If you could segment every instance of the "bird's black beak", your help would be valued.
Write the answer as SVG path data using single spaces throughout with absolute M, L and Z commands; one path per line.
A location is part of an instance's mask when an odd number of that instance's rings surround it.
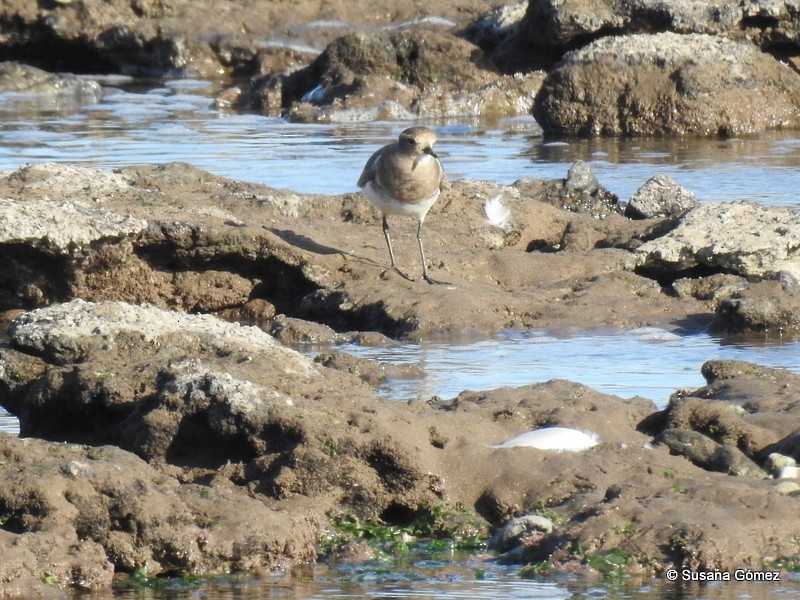
M 423 149 L 421 153 L 417 155 L 412 165 L 412 172 L 418 164 L 422 154 L 427 154 L 433 157 L 438 159 L 437 154 L 433 151 L 431 147 L 428 147 Z

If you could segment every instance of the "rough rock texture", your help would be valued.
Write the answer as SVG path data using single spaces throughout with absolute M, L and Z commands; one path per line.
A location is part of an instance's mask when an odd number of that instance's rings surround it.
M 630 221 L 621 216 L 614 196 L 578 167 L 569 178 L 550 181 L 527 180 L 505 187 L 476 182 L 456 182 L 432 208 L 423 232 L 433 274 L 454 286 L 427 286 L 421 296 L 418 283 L 401 281 L 386 271 L 387 259 L 378 213 L 360 195 L 346 194 L 338 197 L 306 196 L 225 180 L 182 164 L 120 170 L 129 187 L 102 198 L 104 210 L 148 221 L 146 230 L 90 247 L 79 255 L 52 255 L 36 250 L 50 234 L 18 244 L 0 244 L 0 304 L 4 309 L 37 306 L 70 299 L 119 300 L 193 312 L 212 313 L 271 329 L 272 321 L 280 315 L 323 323 L 338 332 L 377 331 L 392 337 L 464 336 L 511 327 L 571 329 L 599 326 L 667 325 L 670 321 L 703 314 L 713 320 L 713 307 L 692 297 L 673 298 L 651 279 L 634 274 L 635 256 L 626 249 L 597 247 L 630 239 L 651 228 L 651 223 Z M 33 177 L 38 195 L 57 193 L 61 171 L 54 170 L 51 192 L 41 172 L 22 170 L 0 179 L 0 196 L 27 198 Z M 392 220 L 397 258 L 411 272 L 419 270 L 413 221 L 397 218 Z M 511 213 L 508 231 L 488 224 L 483 204 L 498 194 Z
M 17 315 L 10 328 L 11 344 L 0 347 L 0 404 L 19 417 L 23 435 L 51 440 L 41 451 L 91 465 L 91 449 L 63 446 L 63 442 L 115 447 L 108 462 L 136 475 L 147 489 L 178 489 L 141 507 L 146 515 L 180 514 L 174 530 L 143 516 L 139 531 L 161 531 L 127 543 L 115 527 L 116 504 L 96 504 L 94 486 L 58 496 L 76 476 L 42 477 L 47 461 L 17 473 L 11 491 L 0 550 L 31 548 L 41 517 L 36 498 L 53 493 L 60 499 L 53 519 L 67 528 L 46 538 L 49 555 L 29 549 L 12 563 L 11 587 L 57 563 L 59 581 L 77 586 L 69 571 L 102 588 L 111 570 L 129 572 L 145 561 L 164 571 L 221 571 L 303 560 L 314 555 L 314 540 L 342 512 L 398 525 L 433 511 L 467 508 L 482 536 L 511 519 L 546 509 L 555 529 L 523 531 L 506 558 L 570 564 L 617 549 L 631 554 L 630 569 L 725 568 L 796 554 L 792 539 L 800 534 L 793 492 L 783 482 L 765 480 L 760 469 L 772 452 L 799 459 L 794 410 L 797 376 L 753 366 L 706 365 L 709 387 L 678 394 L 665 412 L 640 399 L 626 401 L 562 381 L 399 404 L 374 398 L 370 387 L 382 369 L 329 354 L 316 363 L 276 343 L 266 329 L 289 341 L 391 343 L 375 330 L 399 337 L 464 336 L 515 325 L 568 331 L 596 326 L 634 326 L 711 321 L 716 308 L 760 284 L 781 282 L 719 274 L 667 288 L 637 273 L 635 249 L 677 232 L 691 215 L 630 221 L 585 164 L 576 164 L 564 179 L 500 186 L 457 181 L 434 208 L 424 230 L 434 270 L 454 280 L 448 287 L 409 282 L 387 273 L 378 216 L 359 196 L 302 196 L 215 177 L 186 165 L 126 168 L 113 177 L 87 169 L 28 168 L 0 177 L 0 195 L 24 204 L 56 197 L 146 222 L 147 227 L 82 246 L 81 251 L 64 254 L 39 250 L 49 233 L 0 245 L 1 264 L 15 264 L 4 276 L 3 310 L 39 303 L 43 308 Z M 289 548 L 277 543 L 286 530 L 271 526 L 273 516 L 247 516 L 265 525 L 247 537 L 248 562 L 237 554 L 241 546 L 190 545 L 184 532 L 204 533 L 204 524 L 232 524 L 219 535 L 236 540 L 238 499 L 279 513 L 294 537 Z M 569 427 L 596 432 L 600 443 L 584 453 L 555 453 L 527 448 L 490 448 L 543 425 Z M 396 249 L 403 264 L 414 259 L 413 224 L 396 219 Z M 504 229 L 487 223 L 483 203 L 497 195 L 510 212 Z M 71 496 L 91 508 L 95 528 L 76 526 Z M 14 457 L 3 469 L 22 464 L 26 440 L 4 439 Z M 86 546 L 86 561 L 60 562 L 74 544 Z M 186 498 L 220 497 L 220 515 Z M 682 446 L 662 444 L 665 430 L 681 430 Z M 122 475 L 103 484 L 131 498 Z M 187 315 L 183 309 L 259 324 L 249 328 L 208 314 Z M 41 490 L 40 496 L 13 496 L 26 489 Z M 785 239 L 797 226 L 789 219 Z
M 693 193 L 678 185 L 669 177 L 659 174 L 650 179 L 632 195 L 625 209 L 625 216 L 638 219 L 650 218 L 675 215 L 698 205 L 699 201 Z
M 108 239 L 117 239 L 140 232 L 147 227 L 147 221 L 126 215 L 118 215 L 102 208 L 64 200 L 19 201 L 0 197 L 0 210 L 3 214 L 3 219 L 0 225 L 0 245 L 25 244 L 47 253 L 58 254 L 79 253 L 85 248 Z
M 48 594 L 47 584 L 90 591 L 109 590 L 114 572 L 144 569 L 151 575 L 166 572 L 204 574 L 278 567 L 314 557 L 313 542 L 320 534 L 320 522 L 268 509 L 261 502 L 234 491 L 178 482 L 133 455 L 111 446 L 91 447 L 49 443 L 32 439 L 20 440 L 0 432 L 0 543 L 3 559 L 0 563 L 0 596 Z
M 800 75 L 784 64 L 750 44 L 702 34 L 682 35 L 670 32 L 603 38 L 567 55 L 549 72 L 535 101 L 534 114 L 546 132 L 585 135 L 745 135 L 767 130 L 800 126 Z
M 441 19 L 448 23 L 463 22 L 488 10 L 489 4 L 467 0 L 459 0 L 442 5 L 429 5 L 418 0 L 401 4 L 375 0 L 355 4 L 338 0 L 301 3 L 256 1 L 240 3 L 181 0 L 162 2 L 135 0 L 86 0 L 79 2 L 32 3 L 25 0 L 10 0 L 0 5 L 0 43 L 5 55 L 52 71 L 99 72 L 122 72 L 147 75 L 182 74 L 216 77 L 222 74 L 252 74 L 277 51 L 286 56 L 321 48 L 327 43 L 351 29 L 347 22 L 371 27 L 420 20 L 424 25 L 426 17 Z
M 793 414 L 798 408 L 793 401 L 800 386 L 800 376 L 786 371 L 734 360 L 711 360 L 703 365 L 702 372 L 708 383 L 705 387 L 675 394 L 666 409 L 647 420 L 657 429 L 668 428 L 693 430 L 706 436 L 721 444 L 738 448 L 762 464 L 770 452 L 779 452 L 798 459 L 798 449 L 789 444 L 796 436 Z
M 127 180 L 120 174 L 73 165 L 52 163 L 29 163 L 6 175 L 9 182 L 17 186 L 17 194 L 28 200 L 67 200 L 96 205 L 129 191 L 131 187 Z
M 777 280 L 759 281 L 740 286 L 720 303 L 717 311 L 720 318 L 737 330 L 768 331 L 794 330 L 800 327 L 800 299 L 798 295 L 798 281 L 791 275 L 782 272 Z
M 715 0 L 674 0 L 667 2 L 660 0 L 566 0 L 530 0 L 524 20 L 498 44 L 492 58 L 506 70 L 546 67 L 563 54 L 604 36 L 671 31 L 683 34 L 699 33 L 719 35 L 756 44 L 762 49 L 779 57 L 800 55 L 800 33 L 797 22 L 798 8 L 796 3 L 791 1 L 758 0 L 740 3 Z
M 701 266 L 743 276 L 759 277 L 784 271 L 796 278 L 800 277 L 800 214 L 789 208 L 765 207 L 749 202 L 732 203 L 705 203 L 690 210 L 670 232 L 645 243 L 635 250 L 640 268 L 677 272 L 690 270 Z
M 709 438 L 695 431 L 671 428 L 663 431 L 658 438 L 658 442 L 666 444 L 674 453 L 685 456 L 694 463 L 708 470 L 718 471 L 732 475 L 762 478 L 766 477 L 766 473 L 742 452 L 734 447 L 718 444 Z
M 49 165 L 27 166 L 0 178 L 0 195 L 18 199 L 7 201 L 14 224 L 0 248 L 0 305 L 4 310 L 38 306 L 74 298 L 149 303 L 160 307 L 215 314 L 272 331 L 287 341 L 364 341 L 356 332 L 378 331 L 391 337 L 462 336 L 520 326 L 559 330 L 642 325 L 669 326 L 669 322 L 708 324 L 717 318 L 735 329 L 795 328 L 799 322 L 794 301 L 795 240 L 799 235 L 796 215 L 787 209 L 768 209 L 751 204 L 703 205 L 678 216 L 632 221 L 623 217 L 615 195 L 600 185 L 586 164 L 578 162 L 560 180 L 523 179 L 510 186 L 457 181 L 433 209 L 424 231 L 432 267 L 454 286 L 434 286 L 419 296 L 416 283 L 395 281 L 390 291 L 384 283 L 386 258 L 377 212 L 357 194 L 337 197 L 304 196 L 229 181 L 181 164 L 127 169 L 111 174 L 86 168 Z M 414 265 L 413 222 L 393 219 L 399 261 Z M 483 205 L 495 196 L 510 213 L 503 228 L 487 223 Z M 784 280 L 744 282 L 733 275 L 760 277 L 782 272 Z M 51 219 L 29 211 L 43 207 L 56 209 Z M 88 218 L 83 226 L 71 229 L 63 220 L 68 213 L 77 224 Z M 112 229 L 97 230 L 97 217 L 113 223 Z
M 257 105 L 266 110 L 281 108 L 297 120 L 373 120 L 377 118 L 407 118 L 415 114 L 445 116 L 469 114 L 493 117 L 529 113 L 544 74 L 500 76 L 478 47 L 445 31 L 413 30 L 350 34 L 334 40 L 308 67 L 277 77 L 271 76 L 254 84 Z
M 696 569 L 726 569 L 794 555 L 799 528 L 795 499 L 776 481 L 762 479 L 762 473 L 729 469 L 739 477 L 706 469 L 652 441 L 675 426 L 712 438 L 715 451 L 761 461 L 774 452 L 797 457 L 795 420 L 784 417 L 794 409 L 798 376 L 741 363 L 710 363 L 704 367 L 710 386 L 687 394 L 695 408 L 676 402 L 661 414 L 645 399 L 622 400 L 564 380 L 403 404 L 377 400 L 356 376 L 316 366 L 310 375 L 286 368 L 274 357 L 289 351 L 267 344 L 258 352 L 244 349 L 228 325 L 220 322 L 216 345 L 198 339 L 190 318 L 153 308 L 75 301 L 19 315 L 11 332 L 13 346 L 0 353 L 0 378 L 10 370 L 5 365 L 41 361 L 27 353 L 34 349 L 48 359 L 43 372 L 24 384 L 16 378 L 2 404 L 19 410 L 23 431 L 63 441 L 92 441 L 92 448 L 0 436 L 0 508 L 4 564 L 11 571 L 3 589 L 11 589 L 55 564 L 53 576 L 66 585 L 80 586 L 73 577 L 82 574 L 86 587 L 105 587 L 110 573 L 146 565 L 154 571 L 214 573 L 307 559 L 330 515 L 342 512 L 399 524 L 422 512 L 465 507 L 486 525 L 495 526 L 546 508 L 552 530 L 542 518 L 524 518 L 517 538 L 524 548 L 505 557 L 526 560 L 544 557 L 564 566 L 611 550 L 628 553 L 630 570 L 662 569 L 680 565 Z M 582 454 L 489 446 L 548 424 L 596 432 L 600 443 Z M 52 323 L 71 314 L 68 322 L 96 324 L 102 343 Z M 26 549 L 44 536 L 50 548 L 41 561 Z M 87 548 L 83 560 L 63 559 L 77 543 Z M 51 333 L 30 342 L 30 330 L 37 324 Z M 165 323 L 164 338 L 152 337 L 154 320 Z M 131 449 L 147 463 L 107 443 Z M 742 404 L 744 411 L 725 409 L 725 403 Z M 196 317 L 206 332 L 209 319 Z M 717 399 L 706 407 L 699 398 Z

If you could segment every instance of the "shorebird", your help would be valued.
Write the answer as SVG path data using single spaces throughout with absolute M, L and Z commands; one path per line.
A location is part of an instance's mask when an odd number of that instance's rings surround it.
M 434 280 L 428 273 L 421 235 L 422 226 L 427 214 L 437 199 L 447 180 L 443 169 L 432 147 L 436 140 L 435 132 L 428 127 L 416 126 L 403 130 L 397 142 L 384 146 L 373 154 L 367 162 L 357 184 L 366 198 L 381 211 L 383 232 L 387 245 L 392 269 L 407 280 L 415 280 L 397 267 L 389 234 L 387 215 L 399 215 L 412 216 L 418 218 L 417 237 L 422 265 L 423 279 L 429 283 L 444 283 Z

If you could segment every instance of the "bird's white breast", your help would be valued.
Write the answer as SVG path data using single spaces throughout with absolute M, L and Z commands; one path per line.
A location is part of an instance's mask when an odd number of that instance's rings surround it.
M 374 181 L 369 181 L 362 187 L 362 191 L 366 198 L 384 214 L 389 215 L 397 215 L 414 216 L 422 222 L 437 199 L 440 193 L 438 189 L 427 198 L 415 203 L 403 202 L 397 200 L 393 198 L 379 185 Z

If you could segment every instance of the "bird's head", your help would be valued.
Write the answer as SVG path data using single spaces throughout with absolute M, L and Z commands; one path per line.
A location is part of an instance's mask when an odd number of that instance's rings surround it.
M 437 156 L 433 150 L 433 146 L 436 140 L 436 134 L 432 129 L 422 126 L 415 126 L 404 130 L 399 137 L 399 143 L 402 148 L 410 153 L 417 154 L 424 153 L 436 158 Z

